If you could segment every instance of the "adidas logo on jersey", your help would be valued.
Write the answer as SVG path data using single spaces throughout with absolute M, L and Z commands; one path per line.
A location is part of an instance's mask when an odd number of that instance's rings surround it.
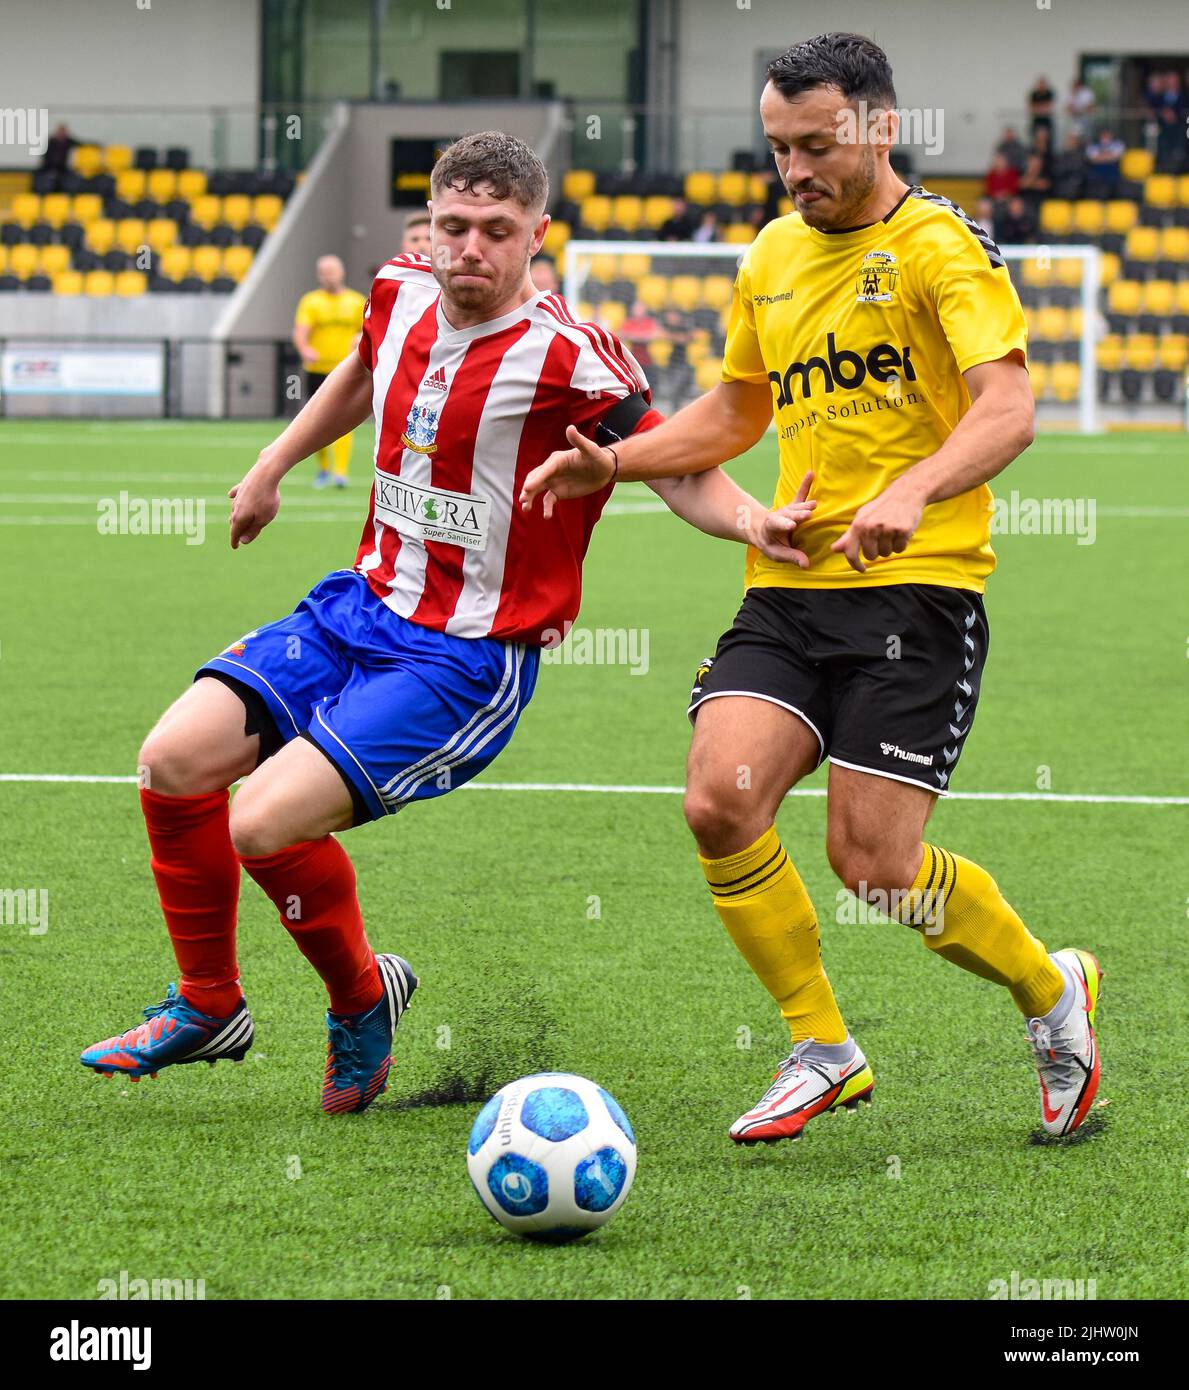
M 444 366 L 438 368 L 431 376 L 424 381 L 423 385 L 433 389 L 444 391 L 448 389 L 447 381 Z

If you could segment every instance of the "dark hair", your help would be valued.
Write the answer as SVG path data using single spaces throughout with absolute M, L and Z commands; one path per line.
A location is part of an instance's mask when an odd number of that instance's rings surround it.
M 827 33 L 798 44 L 767 64 L 766 77 L 786 100 L 792 100 L 806 91 L 822 86 L 838 87 L 845 100 L 864 100 L 870 105 L 888 109 L 895 108 L 897 102 L 891 66 L 884 51 L 871 39 L 852 33 Z
M 446 187 L 462 192 L 474 192 L 479 185 L 487 185 L 498 200 L 511 199 L 528 211 L 544 211 L 549 191 L 547 171 L 537 154 L 521 140 L 498 131 L 485 131 L 462 137 L 448 146 L 434 165 L 431 175 L 431 193 L 435 195 Z
M 431 225 L 432 219 L 428 213 L 416 213 L 408 218 L 404 225 L 404 231 L 414 227 L 426 225 Z

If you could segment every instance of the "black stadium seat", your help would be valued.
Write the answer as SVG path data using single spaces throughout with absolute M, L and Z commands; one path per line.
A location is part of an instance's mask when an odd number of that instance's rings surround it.
M 153 147 L 138 147 L 135 152 L 133 164 L 135 168 L 149 171 L 158 167 L 158 150 Z
M 166 150 L 165 157 L 165 167 L 177 171 L 183 170 L 190 167 L 190 151 L 183 147 L 171 147 Z

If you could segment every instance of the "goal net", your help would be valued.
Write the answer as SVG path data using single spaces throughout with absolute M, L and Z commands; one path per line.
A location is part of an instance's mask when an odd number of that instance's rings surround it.
M 718 383 L 735 273 L 746 245 L 608 240 L 570 240 L 564 251 L 564 294 L 579 318 L 603 324 L 635 353 L 650 380 L 658 408 L 668 414 Z M 1096 429 L 1095 345 L 1099 332 L 1099 251 L 1095 246 L 1033 245 L 1001 247 L 1022 302 L 1029 329 L 1029 365 L 1040 425 L 1072 425 L 1089 434 Z

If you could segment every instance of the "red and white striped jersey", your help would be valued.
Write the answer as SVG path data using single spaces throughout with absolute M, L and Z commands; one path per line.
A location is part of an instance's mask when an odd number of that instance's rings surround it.
M 504 316 L 472 327 L 454 330 L 445 318 L 428 258 L 405 253 L 379 269 L 364 316 L 359 354 L 373 376 L 373 409 L 376 431 L 374 488 L 355 566 L 389 608 L 413 622 L 454 635 L 539 644 L 552 641 L 579 612 L 582 563 L 592 531 L 611 489 L 558 503 L 551 520 L 544 519 L 540 505 L 525 514 L 517 501 L 525 476 L 553 451 L 569 447 L 564 432 L 571 423 L 590 436 L 603 416 L 629 394 L 651 403 L 649 383 L 632 355 L 605 329 L 576 321 L 560 295 L 542 292 Z M 649 407 L 635 428 L 651 427 L 662 418 Z

